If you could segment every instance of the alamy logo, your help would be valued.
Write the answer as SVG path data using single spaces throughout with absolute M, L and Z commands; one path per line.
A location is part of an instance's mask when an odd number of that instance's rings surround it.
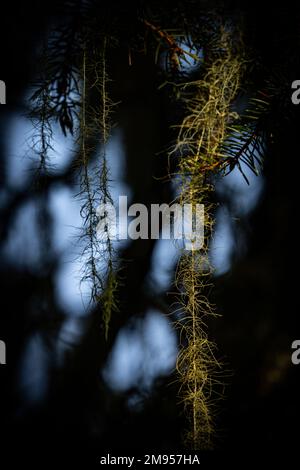
M 294 91 L 291 96 L 292 103 L 295 105 L 299 105 L 300 103 L 300 80 L 294 80 L 291 85 L 291 88 L 296 91 Z
M 137 203 L 127 206 L 127 196 L 119 196 L 118 214 L 113 204 L 109 203 L 103 203 L 98 206 L 97 211 L 99 218 L 99 222 L 97 226 L 97 233 L 100 238 L 105 241 L 109 238 L 112 240 L 131 239 L 168 239 L 183 240 L 185 250 L 198 250 L 202 248 L 204 243 L 204 204 L 185 204 L 181 205 L 175 202 L 172 206 L 165 204 L 151 204 L 150 211 L 150 215 L 148 208 L 143 204 Z
M 291 346 L 294 351 L 292 354 L 291 359 L 292 363 L 295 365 L 299 365 L 300 363 L 300 340 L 294 340 Z
M 0 104 L 6 104 L 6 86 L 4 81 L 0 80 Z
M 5 365 L 6 363 L 6 346 L 5 342 L 0 340 L 0 365 Z

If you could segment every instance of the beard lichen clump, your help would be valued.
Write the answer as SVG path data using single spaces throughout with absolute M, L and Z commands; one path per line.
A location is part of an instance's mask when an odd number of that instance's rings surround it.
M 84 47 L 83 51 L 81 77 L 81 108 L 78 134 L 80 153 L 80 196 L 82 201 L 81 214 L 84 223 L 82 237 L 85 241 L 82 255 L 86 258 L 82 280 L 91 283 L 91 301 L 100 302 L 105 335 L 107 339 L 112 311 L 117 309 L 116 298 L 117 281 L 115 267 L 113 242 L 107 225 L 104 224 L 104 230 L 102 234 L 97 229 L 99 218 L 97 210 L 100 204 L 107 204 L 114 205 L 109 188 L 109 173 L 107 161 L 107 146 L 111 129 L 111 115 L 113 104 L 109 98 L 107 89 L 109 80 L 107 75 L 106 56 L 107 41 L 104 37 L 102 48 L 96 49 Z M 93 101 L 97 101 L 97 106 Z
M 181 330 L 181 341 L 177 364 L 181 384 L 180 395 L 190 420 L 190 425 L 186 435 L 186 440 L 195 450 L 211 448 L 214 431 L 214 418 L 217 393 L 214 393 L 215 387 L 220 381 L 220 364 L 215 356 L 215 345 L 208 337 L 206 323 L 209 318 L 217 315 L 214 308 L 207 296 L 210 286 L 211 269 L 208 256 L 209 243 L 213 227 L 213 213 L 214 205 L 210 202 L 213 189 L 211 175 L 226 165 L 221 146 L 230 134 L 232 123 L 239 117 L 231 108 L 239 90 L 241 78 L 244 72 L 245 60 L 234 42 L 236 36 L 222 27 L 217 42 L 204 63 L 203 77 L 198 80 L 182 85 L 181 90 L 182 99 L 185 106 L 186 115 L 179 129 L 177 142 L 172 153 L 179 157 L 178 175 L 180 188 L 179 204 L 204 204 L 205 209 L 204 226 L 204 243 L 201 249 L 192 248 L 191 252 L 183 252 L 177 268 L 176 282 L 180 295 L 179 301 L 184 313 L 179 323 Z
M 130 46 L 129 66 L 131 66 L 131 49 L 137 54 L 142 50 L 147 53 L 155 50 L 154 64 L 159 65 L 162 59 L 167 62 L 168 83 L 173 83 L 177 98 L 179 93 L 185 117 L 177 129 L 177 140 L 169 156 L 176 156 L 177 170 L 175 181 L 180 184 L 178 201 L 181 206 L 204 204 L 204 242 L 201 249 L 191 240 L 190 251 L 182 251 L 176 274 L 181 316 L 178 321 L 181 331 L 177 368 L 180 380 L 180 394 L 190 421 L 186 440 L 195 450 L 212 448 L 214 434 L 217 391 L 222 385 L 221 365 L 215 356 L 216 345 L 209 339 L 207 323 L 217 314 L 208 297 L 211 286 L 211 269 L 209 261 L 209 248 L 214 224 L 213 177 L 219 172 L 236 167 L 241 170 L 240 160 L 254 170 L 255 153 L 262 153 L 262 141 L 256 128 L 259 117 L 266 104 L 261 99 L 256 100 L 255 111 L 242 121 L 234 109 L 247 64 L 240 35 L 231 25 L 222 25 L 213 13 L 208 32 L 204 23 L 202 37 L 198 26 L 201 22 L 197 16 L 197 28 L 190 28 L 189 32 L 182 30 L 182 23 L 176 25 L 177 36 L 145 19 L 142 23 L 154 32 L 155 48 L 142 48 L 134 41 Z M 113 205 L 109 184 L 109 166 L 107 156 L 107 146 L 111 133 L 111 113 L 114 105 L 109 96 L 108 63 L 113 64 L 112 44 L 122 44 L 122 27 L 115 41 L 109 31 L 101 30 L 97 21 L 84 10 L 82 22 L 71 21 L 72 27 L 62 27 L 49 42 L 45 73 L 37 90 L 33 97 L 37 107 L 34 113 L 36 136 L 32 146 L 39 155 L 39 172 L 46 172 L 53 138 L 52 133 L 53 123 L 57 121 L 65 135 L 75 133 L 77 158 L 73 161 L 78 167 L 80 187 L 81 215 L 83 220 L 82 281 L 90 283 L 92 301 L 100 305 L 105 335 L 107 339 L 112 312 L 117 309 L 116 295 L 117 285 L 116 255 L 106 216 L 99 216 L 98 206 Z M 198 61 L 197 79 L 178 85 L 178 74 L 182 74 L 182 64 L 189 57 Z M 203 60 L 182 48 L 182 42 L 177 43 L 175 38 L 189 37 L 190 51 L 203 49 Z M 115 24 L 116 32 L 120 24 Z

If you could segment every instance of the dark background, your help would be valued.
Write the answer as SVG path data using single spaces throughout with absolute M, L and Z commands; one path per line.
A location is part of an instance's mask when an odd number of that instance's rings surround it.
M 113 321 L 109 342 L 104 344 L 99 322 L 99 312 L 96 308 L 87 318 L 82 338 L 59 368 L 56 363 L 55 342 L 66 314 L 56 302 L 53 279 L 57 264 L 55 257 L 49 255 L 39 273 L 8 264 L 4 256 L 0 268 L 0 338 L 7 343 L 7 365 L 0 367 L 1 388 L 0 393 L 0 454 L 11 447 L 10 456 L 30 463 L 41 454 L 55 458 L 61 453 L 69 459 L 80 455 L 92 460 L 107 451 L 142 452 L 146 451 L 167 452 L 182 448 L 181 436 L 186 423 L 178 405 L 177 388 L 172 376 L 159 377 L 143 399 L 141 408 L 128 407 L 128 398 L 142 394 L 138 386 L 121 393 L 111 391 L 99 377 L 99 371 L 104 364 L 118 332 L 134 316 L 142 317 L 149 306 L 169 305 L 172 301 L 166 296 L 145 291 L 145 279 L 149 272 L 155 241 L 132 242 L 123 252 L 125 281 L 120 290 L 121 311 Z M 228 453 L 233 458 L 240 452 L 253 457 L 262 451 L 273 457 L 279 454 L 288 457 L 297 447 L 300 415 L 299 396 L 300 366 L 293 366 L 290 359 L 292 341 L 299 338 L 298 176 L 300 113 L 291 103 L 284 115 L 274 112 L 274 144 L 268 152 L 263 170 L 264 186 L 259 202 L 253 210 L 234 225 L 236 240 L 230 270 L 216 278 L 212 297 L 222 317 L 209 327 L 231 371 L 217 421 L 216 451 Z M 147 60 L 142 60 L 130 71 L 120 46 L 112 60 L 112 78 L 120 77 L 112 92 L 122 103 L 120 113 L 117 118 L 125 133 L 126 177 L 138 201 L 169 200 L 171 188 L 161 184 L 151 176 L 163 174 L 165 161 L 152 158 L 169 140 L 168 102 L 157 91 L 155 71 Z M 5 243 L 15 216 L 26 200 L 43 198 L 31 184 L 19 191 L 9 190 L 6 180 L 8 113 L 26 113 L 26 93 L 35 75 L 36 50 L 61 8 L 60 2 L 28 2 L 11 2 L 1 6 L 1 45 L 0 78 L 7 84 L 7 105 L 0 108 L 0 185 L 8 190 L 8 198 L 1 205 L 0 245 Z M 254 0 L 241 7 L 236 1 L 226 4 L 226 12 L 243 12 L 246 40 L 257 59 L 269 70 L 277 70 L 279 84 L 281 79 L 288 83 L 300 78 L 299 61 L 294 60 L 300 50 L 300 7 L 287 2 L 265 6 Z M 24 347 L 32 334 L 41 334 L 47 348 L 50 365 L 48 369 L 48 390 L 44 401 L 26 407 L 17 381 Z M 118 10 L 117 3 L 111 2 L 117 14 L 126 14 L 123 18 L 130 30 L 131 13 L 137 5 L 133 2 Z M 67 170 L 46 182 L 46 189 L 56 184 L 58 179 L 68 186 L 76 184 Z M 229 195 L 219 195 L 219 202 L 227 204 L 230 215 L 235 216 Z M 145 148 L 143 165 L 138 164 L 141 147 Z M 292 61 L 283 69 L 282 65 L 289 56 Z

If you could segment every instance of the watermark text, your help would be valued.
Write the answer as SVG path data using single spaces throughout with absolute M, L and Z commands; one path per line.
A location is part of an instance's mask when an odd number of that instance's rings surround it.
M 6 363 L 6 345 L 4 341 L 0 340 L 0 365 L 5 365 Z
M 127 196 L 119 196 L 118 211 L 112 203 L 102 203 L 97 208 L 97 213 L 99 220 L 97 227 L 97 234 L 104 242 L 108 239 L 115 240 L 130 239 L 134 240 L 141 239 L 167 239 L 182 240 L 185 250 L 198 250 L 202 248 L 204 243 L 204 204 L 182 204 L 174 203 L 170 206 L 167 204 L 151 204 L 150 208 L 143 204 L 139 203 L 134 203 L 128 207 Z
M 300 340 L 294 340 L 291 346 L 291 348 L 295 351 L 292 353 L 291 360 L 294 365 L 296 365 L 300 364 Z
M 6 104 L 6 86 L 4 81 L 2 80 L 0 80 L 0 104 Z

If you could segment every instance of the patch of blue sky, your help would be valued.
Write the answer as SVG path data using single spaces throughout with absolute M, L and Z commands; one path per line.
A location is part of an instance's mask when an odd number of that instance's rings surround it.
M 30 337 L 25 346 L 22 354 L 19 366 L 19 383 L 20 391 L 23 400 L 27 406 L 32 404 L 34 405 L 40 402 L 45 398 L 48 388 L 48 373 L 50 364 L 49 359 L 49 354 L 42 338 L 40 334 L 35 334 Z
M 210 258 L 216 275 L 220 275 L 225 273 L 230 270 L 233 251 L 235 247 L 233 228 L 232 224 L 235 218 L 247 216 L 257 205 L 261 197 L 264 186 L 264 180 L 261 174 L 256 175 L 249 167 L 242 163 L 242 169 L 249 182 L 249 185 L 237 167 L 234 168 L 232 172 L 218 180 L 216 184 L 216 189 L 220 196 L 226 197 L 229 203 L 230 212 L 223 208 L 219 208 L 216 214 L 216 223 L 215 230 L 210 247 Z M 233 218 L 230 221 L 229 217 Z
M 133 387 L 137 387 L 143 389 L 149 389 L 157 377 L 171 373 L 175 366 L 177 354 L 177 340 L 173 329 L 167 318 L 157 311 L 153 310 L 149 310 L 143 319 L 136 320 L 132 326 L 128 326 L 122 329 L 117 337 L 115 344 L 103 373 L 103 377 L 109 386 L 116 391 L 123 392 Z

